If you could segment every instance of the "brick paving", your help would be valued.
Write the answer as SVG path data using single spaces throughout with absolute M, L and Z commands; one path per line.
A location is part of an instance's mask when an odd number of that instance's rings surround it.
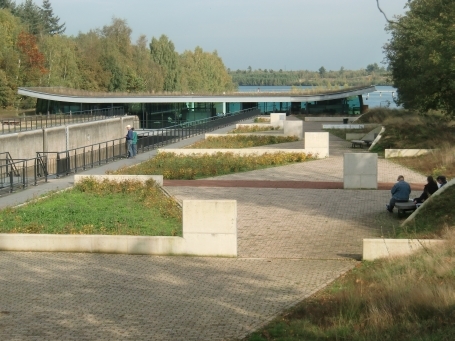
M 342 182 L 342 153 L 350 147 L 343 141 L 331 136 L 331 158 L 300 164 L 220 177 L 206 181 L 214 183 L 221 179 L 230 183 L 230 187 L 198 186 L 166 186 L 166 190 L 179 199 L 234 199 L 238 201 L 238 226 L 239 258 L 162 257 L 91 254 L 0 252 L 0 340 L 237 340 L 262 326 L 281 312 L 317 291 L 353 267 L 361 255 L 362 238 L 379 236 L 384 232 L 372 227 L 373 218 L 384 211 L 383 203 L 389 199 L 389 190 L 345 190 L 327 187 Z M 404 174 L 407 180 L 422 184 L 425 178 L 385 160 L 380 160 L 379 177 L 381 182 L 395 182 L 397 174 Z M 284 185 L 296 181 L 300 183 L 319 183 L 312 187 Z M 316 124 L 307 124 L 306 129 L 316 131 Z

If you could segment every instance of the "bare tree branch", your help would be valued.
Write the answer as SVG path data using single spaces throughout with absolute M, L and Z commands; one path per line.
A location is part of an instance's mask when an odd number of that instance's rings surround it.
M 379 2 L 379 0 L 376 0 L 377 4 L 377 6 L 379 10 L 383 15 L 386 21 L 391 24 L 396 24 L 396 22 L 394 21 L 389 20 L 387 16 L 383 10 L 381 8 Z

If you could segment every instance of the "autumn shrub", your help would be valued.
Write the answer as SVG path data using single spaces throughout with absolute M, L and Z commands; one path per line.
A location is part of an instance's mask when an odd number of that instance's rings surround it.
M 280 152 L 274 153 L 266 153 L 262 155 L 252 155 L 242 156 L 232 153 L 217 153 L 212 155 L 208 154 L 179 155 L 172 153 L 162 152 L 155 157 L 147 161 L 132 167 L 125 167 L 111 173 L 114 174 L 130 174 L 153 175 L 162 175 L 166 179 L 186 179 L 188 180 L 253 170 L 269 167 L 283 165 L 311 160 L 315 158 L 313 154 Z
M 265 145 L 269 145 L 290 142 L 294 142 L 300 140 L 295 136 L 275 136 L 253 135 L 234 135 L 230 136 L 209 137 L 204 140 L 195 143 L 185 148 L 207 149 L 226 148 L 245 148 Z
M 263 126 L 259 125 L 248 126 L 244 125 L 245 126 L 240 125 L 235 129 L 229 132 L 229 133 L 233 134 L 246 133 L 251 133 L 265 131 L 271 131 L 283 129 L 278 126 L 273 126 L 267 125 Z

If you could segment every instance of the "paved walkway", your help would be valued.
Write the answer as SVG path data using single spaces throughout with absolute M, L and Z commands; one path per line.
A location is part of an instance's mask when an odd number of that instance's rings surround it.
M 384 214 L 383 203 L 389 199 L 389 190 L 361 190 L 323 189 L 331 182 L 340 182 L 343 151 L 350 151 L 349 144 L 331 136 L 331 158 L 300 164 L 220 177 L 206 181 L 216 182 L 220 178 L 235 184 L 251 182 L 272 184 L 276 180 L 317 182 L 326 186 L 314 188 L 295 188 L 235 186 L 231 187 L 179 186 L 165 186 L 178 199 L 237 199 L 238 205 L 239 258 L 235 259 L 223 258 L 132 256 L 126 255 L 0 252 L 0 340 L 237 340 L 262 326 L 281 312 L 317 291 L 353 267 L 361 255 L 361 239 L 380 235 L 384 232 L 374 228 L 372 222 L 378 214 Z M 56 188 L 61 189 L 73 185 L 71 176 L 32 189 L 0 198 L 0 207 L 14 204 Z M 380 181 L 395 182 L 397 174 L 403 174 L 412 182 L 423 183 L 425 178 L 382 159 L 379 168 Z M 95 174 L 144 160 L 155 155 L 151 152 L 137 156 L 137 160 L 125 160 L 85 172 Z M 194 142 L 199 137 L 180 142 L 175 148 Z M 317 130 L 317 125 L 313 123 L 307 128 Z

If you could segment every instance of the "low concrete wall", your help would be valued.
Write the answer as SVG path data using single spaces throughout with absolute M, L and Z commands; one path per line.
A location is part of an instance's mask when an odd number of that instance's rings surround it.
M 119 182 L 126 180 L 135 181 L 139 181 L 145 183 L 146 181 L 151 179 L 155 181 L 159 186 L 163 186 L 163 175 L 94 175 L 74 174 L 74 184 L 76 184 L 87 178 L 92 178 L 98 181 L 101 181 L 105 179 L 109 180 L 113 180 Z
M 305 150 L 310 152 L 314 154 L 318 154 L 318 158 L 325 158 L 329 156 L 329 133 L 325 132 L 305 132 L 304 136 Z
M 278 126 L 281 128 L 285 127 L 284 126 L 284 121 L 286 121 L 286 114 L 284 113 L 271 113 L 270 116 L 270 124 L 273 126 Z
M 378 155 L 374 153 L 345 153 L 344 156 L 343 171 L 344 185 L 344 189 L 378 189 Z
M 385 149 L 385 158 L 404 157 L 412 157 L 426 154 L 430 153 L 434 151 L 434 149 Z
M 303 139 L 303 121 L 299 120 L 300 121 L 285 121 L 283 122 L 284 126 L 284 136 L 295 136 L 299 139 Z
M 444 243 L 444 240 L 424 239 L 363 239 L 363 260 L 371 261 L 380 258 L 404 256 L 425 248 L 437 247 Z
M 342 125 L 334 124 L 323 124 L 322 127 L 322 129 L 361 129 L 365 128 L 365 125 L 361 124 L 340 124 Z
M 0 234 L 0 251 L 45 252 L 78 252 L 101 253 L 137 254 L 148 255 L 184 255 L 237 257 L 237 204 L 235 200 L 183 200 L 183 237 L 166 237 L 94 235 L 61 235 L 39 234 Z
M 10 152 L 12 159 L 26 159 L 36 157 L 36 152 L 58 152 L 116 139 L 126 136 L 126 125 L 133 125 L 136 120 L 136 116 L 124 116 L 105 120 L 82 123 L 77 123 L 64 126 L 53 127 L 23 132 L 0 135 L 0 152 Z
M 343 122 L 343 119 L 348 118 L 348 122 L 352 122 L 358 119 L 358 117 L 305 117 L 305 121 L 310 122 Z

